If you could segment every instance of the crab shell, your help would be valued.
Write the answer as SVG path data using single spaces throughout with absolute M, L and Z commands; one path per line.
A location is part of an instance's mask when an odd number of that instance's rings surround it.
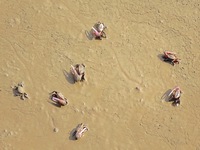
M 101 23 L 97 25 L 99 31 L 102 32 L 104 28 L 104 25 Z
M 169 57 L 167 58 L 174 59 L 172 60 L 176 59 L 176 56 L 171 54 L 167 56 Z
M 168 58 L 173 60 L 177 58 L 175 54 L 171 52 L 165 51 L 164 52 L 164 56 Z
M 17 89 L 17 91 L 21 94 L 25 93 L 24 88 L 22 86 L 18 86 Z
M 80 74 L 84 74 L 85 72 L 85 67 L 82 63 L 81 65 L 78 65 L 78 69 Z

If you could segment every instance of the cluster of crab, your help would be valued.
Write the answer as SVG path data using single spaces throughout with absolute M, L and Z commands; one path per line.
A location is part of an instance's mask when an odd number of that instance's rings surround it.
M 74 82 L 81 82 L 85 80 L 85 65 L 83 64 L 77 64 L 73 66 L 71 66 L 71 70 L 70 70 L 74 80 Z M 57 91 L 54 91 L 50 93 L 50 98 L 54 104 L 55 104 L 60 107 L 68 104 L 68 100 L 62 93 Z M 29 99 L 28 93 L 27 95 L 26 91 L 25 93 L 24 82 L 20 82 L 22 83 L 18 83 L 16 86 L 12 86 L 13 92 L 15 96 L 20 96 L 20 97 L 22 100 Z M 83 136 L 84 133 L 89 130 L 87 126 L 87 125 L 84 124 L 82 123 L 77 126 L 75 132 L 74 130 L 73 136 L 74 136 L 76 140 Z
M 81 81 L 79 82 L 85 81 L 85 65 L 83 64 L 77 64 L 73 66 L 71 64 L 71 70 L 70 70 L 72 75 L 73 75 L 74 82 L 78 82 Z M 50 93 L 51 95 L 50 99 L 58 105 L 60 106 L 64 106 L 68 104 L 68 101 L 61 92 L 55 91 L 54 91 Z M 82 123 L 78 125 L 75 130 L 73 134 L 73 136 L 75 139 L 76 140 L 82 137 L 85 132 L 89 130 L 87 126 L 88 125 L 86 125 Z
M 96 38 L 94 39 L 102 40 L 102 38 L 106 38 L 106 35 L 104 31 L 107 28 L 104 23 L 98 22 L 92 27 L 92 32 L 94 37 Z M 180 105 L 180 97 L 182 92 L 181 91 L 180 87 L 176 86 L 178 87 L 173 88 L 168 96 L 169 96 L 169 101 L 173 101 L 172 105 L 176 106 Z M 180 60 L 177 56 L 175 52 L 165 51 L 164 52 L 164 53 L 162 57 L 163 59 L 163 61 L 167 62 L 174 66 L 175 64 L 179 64 Z
M 168 101 L 173 102 L 172 105 L 175 106 L 179 106 L 180 104 L 180 99 L 182 91 L 181 91 L 180 87 L 176 86 L 177 87 L 174 87 L 168 95 Z M 165 51 L 164 52 L 163 56 L 162 54 L 163 61 L 168 62 L 172 65 L 174 66 L 175 64 L 179 64 L 180 60 L 177 56 L 175 52 Z
M 74 80 L 74 82 L 81 82 L 85 80 L 85 65 L 83 64 L 77 64 L 73 66 L 71 64 L 71 68 L 70 70 Z M 104 31 L 107 27 L 103 24 L 105 23 L 97 22 L 92 28 L 92 33 L 96 40 L 97 39 L 102 40 L 102 38 L 106 38 L 106 35 Z M 57 105 L 61 107 L 62 106 L 64 106 L 68 104 L 68 101 L 61 92 L 55 91 L 54 91 L 50 93 L 50 99 Z M 176 106 L 180 105 L 180 97 L 182 92 L 180 88 L 181 87 L 176 86 L 176 87 L 172 89 L 170 93 L 168 94 L 169 100 L 169 101 L 173 101 L 173 105 Z M 180 59 L 177 58 L 176 53 L 168 51 L 165 51 L 162 57 L 165 62 L 169 62 L 170 63 L 174 66 L 175 64 L 179 64 Z M 16 86 L 13 87 L 13 90 L 16 96 L 20 96 L 20 97 L 23 101 L 26 97 L 28 99 L 29 97 L 27 93 L 25 92 L 24 87 L 24 82 L 20 83 Z M 73 133 L 73 136 L 76 140 L 82 137 L 85 132 L 89 130 L 87 126 L 87 125 L 86 125 L 82 123 L 78 125 Z

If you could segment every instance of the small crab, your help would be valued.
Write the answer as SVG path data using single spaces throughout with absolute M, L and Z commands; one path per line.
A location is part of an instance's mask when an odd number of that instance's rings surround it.
M 175 64 L 179 64 L 180 59 L 177 58 L 176 53 L 168 51 L 164 51 L 164 55 L 162 56 L 164 61 L 167 62 L 171 63 L 174 67 Z
M 95 38 L 96 39 L 102 40 L 102 36 L 104 38 L 106 38 L 106 33 L 104 31 L 107 27 L 103 24 L 105 23 L 98 22 L 92 27 L 92 31 L 93 35 Z
M 77 126 L 77 127 L 74 133 L 73 134 L 73 135 L 75 138 L 77 140 L 82 137 L 85 132 L 89 130 L 88 128 L 85 124 L 81 123 Z
M 181 90 L 179 86 L 175 86 L 177 87 L 174 87 L 171 91 L 168 96 L 169 96 L 169 101 L 173 101 L 172 105 L 175 106 L 181 105 L 180 104 L 180 99 L 182 91 Z
M 71 72 L 73 76 L 75 82 L 82 81 L 86 80 L 85 79 L 85 65 L 83 64 L 77 64 L 74 66 L 71 65 Z
M 15 96 L 21 96 L 19 97 L 23 100 L 25 100 L 25 98 L 29 99 L 29 97 L 27 93 L 25 92 L 24 87 L 24 82 L 20 82 L 22 83 L 18 83 L 18 85 L 13 87 L 14 92 Z
M 68 104 L 68 101 L 61 92 L 54 91 L 50 93 L 51 95 L 51 100 L 55 102 L 61 106 L 64 106 Z

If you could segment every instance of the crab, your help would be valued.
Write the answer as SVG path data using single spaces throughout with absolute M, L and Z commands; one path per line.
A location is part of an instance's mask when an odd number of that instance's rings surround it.
M 164 51 L 164 55 L 162 56 L 164 61 L 166 62 L 170 62 L 174 67 L 175 64 L 179 64 L 180 59 L 177 58 L 176 53 L 168 51 Z
M 75 138 L 77 140 L 81 138 L 85 132 L 89 130 L 89 128 L 87 127 L 88 126 L 82 123 L 80 123 L 77 127 L 74 133 L 73 134 L 73 135 Z
M 92 27 L 92 31 L 93 35 L 95 38 L 96 39 L 102 40 L 102 36 L 104 38 L 106 38 L 106 33 L 104 31 L 107 27 L 103 24 L 105 23 L 98 22 Z
M 171 91 L 168 96 L 169 96 L 169 101 L 173 101 L 172 105 L 176 106 L 180 105 L 180 99 L 182 91 L 181 90 L 179 86 L 175 86 L 177 87 L 174 87 Z
M 83 64 L 77 64 L 74 66 L 71 65 L 71 72 L 73 76 L 75 82 L 82 81 L 86 80 L 85 79 L 85 65 Z
M 25 100 L 25 98 L 29 99 L 29 97 L 27 93 L 25 92 L 24 87 L 24 82 L 20 82 L 22 83 L 18 83 L 18 85 L 13 87 L 13 89 L 15 93 L 14 92 L 15 96 L 21 96 L 19 97 L 23 100 Z
M 68 104 L 68 101 L 61 92 L 60 92 L 55 91 L 51 92 L 51 100 L 62 106 L 64 106 Z

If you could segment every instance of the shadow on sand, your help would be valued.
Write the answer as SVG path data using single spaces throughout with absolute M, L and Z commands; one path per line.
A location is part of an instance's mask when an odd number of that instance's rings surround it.
M 169 95 L 172 90 L 170 89 L 168 89 L 163 95 L 161 98 L 161 100 L 166 100 L 164 101 L 169 102 L 170 100 L 170 96 Z
M 47 102 L 59 108 L 61 108 L 61 105 L 50 101 Z
M 23 99 L 21 95 L 20 97 L 19 91 L 18 93 L 17 87 L 14 87 L 12 88 L 13 96 L 17 97 L 18 95 L 22 101 Z
M 75 82 L 72 74 L 71 73 L 66 71 L 67 70 L 63 70 L 63 73 L 66 79 L 70 84 L 74 84 Z
M 163 59 L 163 54 L 158 54 L 157 56 L 161 61 L 165 61 Z
M 75 136 L 76 132 L 75 132 L 77 128 L 77 127 L 73 129 L 70 133 L 69 140 L 76 140 Z
M 89 31 L 85 30 L 85 34 L 88 39 L 91 40 L 94 38 L 92 33 L 92 29 Z
M 166 63 L 171 64 L 171 61 L 164 61 L 163 56 L 163 54 L 158 54 L 157 57 L 162 61 Z
M 14 87 L 13 89 L 12 87 L 13 96 L 19 96 L 19 94 L 16 87 Z

